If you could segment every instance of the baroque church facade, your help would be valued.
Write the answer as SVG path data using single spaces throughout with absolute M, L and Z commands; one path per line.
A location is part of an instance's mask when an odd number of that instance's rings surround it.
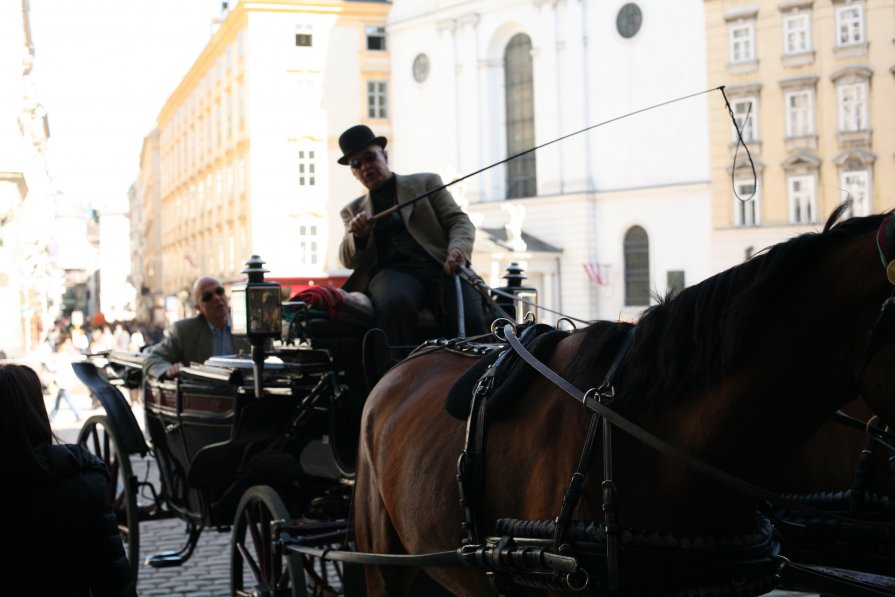
M 527 284 L 538 289 L 543 306 L 582 319 L 632 319 L 659 297 L 700 281 L 711 273 L 708 111 L 725 109 L 721 92 L 707 92 L 703 3 L 695 0 L 672 3 L 650 0 L 634 3 L 585 0 L 476 1 L 394 0 L 387 24 L 392 69 L 390 162 L 397 172 L 436 171 L 447 181 L 466 177 L 450 189 L 472 217 L 478 230 L 473 266 L 491 286 L 502 286 L 505 267 L 515 261 L 525 268 Z M 556 321 L 555 314 L 538 313 L 541 320 Z

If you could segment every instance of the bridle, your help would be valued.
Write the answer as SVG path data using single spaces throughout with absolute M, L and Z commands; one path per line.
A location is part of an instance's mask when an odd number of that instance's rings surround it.
M 878 314 L 869 332 L 867 339 L 855 364 L 852 373 L 854 381 L 858 386 L 868 365 L 882 344 L 884 339 L 890 334 L 895 326 L 895 249 L 892 245 L 895 241 L 895 214 L 890 213 L 884 217 L 877 231 L 876 238 L 876 243 L 879 254 L 886 271 L 887 278 L 893 288 L 890 294 L 882 303 Z

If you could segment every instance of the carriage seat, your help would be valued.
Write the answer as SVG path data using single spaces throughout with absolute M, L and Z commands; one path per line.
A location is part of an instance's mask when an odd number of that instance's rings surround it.
M 312 340 L 324 340 L 346 338 L 362 338 L 367 331 L 373 327 L 375 320 L 374 308 L 368 296 L 359 292 L 346 292 L 341 289 L 318 286 L 306 289 L 291 298 L 287 306 L 297 305 L 296 316 L 305 318 L 305 331 Z M 419 315 L 417 335 L 420 342 L 426 339 L 443 335 L 441 323 L 429 309 L 424 308 Z

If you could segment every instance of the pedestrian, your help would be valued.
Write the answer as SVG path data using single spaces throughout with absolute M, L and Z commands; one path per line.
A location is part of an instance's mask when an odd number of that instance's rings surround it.
M 0 364 L 0 468 L 8 482 L 4 486 L 0 511 L 0 560 L 4 571 L 3 594 L 36 597 L 136 597 L 136 591 L 109 496 L 111 478 L 107 466 L 82 446 L 56 443 L 44 404 L 40 381 L 33 369 L 23 365 Z
M 75 375 L 71 365 L 71 361 L 77 353 L 72 345 L 71 340 L 66 338 L 58 349 L 52 361 L 52 369 L 53 379 L 57 390 L 55 399 L 55 403 L 49 416 L 54 421 L 63 400 L 64 400 L 75 417 L 76 421 L 81 422 L 81 415 L 73 401 L 70 392 L 75 386 Z
M 366 125 L 356 125 L 346 130 L 338 139 L 343 155 L 337 163 L 349 166 L 354 177 L 367 189 L 367 193 L 348 203 L 340 212 L 346 230 L 338 250 L 342 265 L 355 270 L 342 289 L 365 292 L 370 296 L 375 310 L 377 327 L 384 330 L 391 345 L 415 345 L 421 338 L 416 337 L 418 313 L 427 306 L 443 326 L 442 333 L 456 336 L 458 329 L 456 294 L 448 277 L 470 262 L 476 228 L 443 185 L 441 177 L 431 173 L 404 175 L 395 174 L 389 169 L 386 137 L 376 136 Z M 484 312 L 481 298 L 470 285 L 462 284 L 466 334 L 474 335 L 485 333 Z M 435 191 L 427 197 L 374 221 L 374 216 L 423 195 L 426 191 Z

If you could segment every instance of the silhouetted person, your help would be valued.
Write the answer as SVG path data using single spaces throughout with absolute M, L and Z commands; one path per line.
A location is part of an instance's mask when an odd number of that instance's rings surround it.
M 110 500 L 110 474 L 103 462 L 79 445 L 55 444 L 43 398 L 40 379 L 33 370 L 23 365 L 0 364 L 0 462 L 5 480 L 2 493 L 0 529 L 0 561 L 5 572 L 2 594 L 55 597 L 75 597 L 136 596 L 136 591 Z

